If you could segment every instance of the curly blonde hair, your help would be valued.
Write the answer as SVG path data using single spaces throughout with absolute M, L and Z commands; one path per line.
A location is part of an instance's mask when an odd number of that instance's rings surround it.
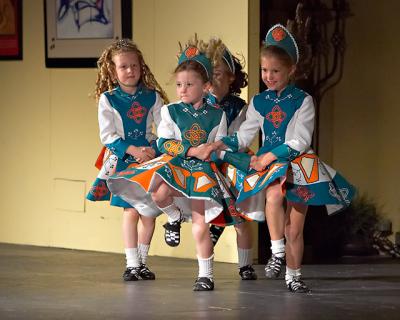
M 103 92 L 104 92 L 113 90 L 117 85 L 114 80 L 115 65 L 112 59 L 117 54 L 128 52 L 134 52 L 137 56 L 140 64 L 141 76 L 140 81 L 148 88 L 158 92 L 165 103 L 169 102 L 168 98 L 165 92 L 158 83 L 144 60 L 142 52 L 138 48 L 136 44 L 127 39 L 122 39 L 114 42 L 104 50 L 97 62 L 97 67 L 98 71 L 94 93 L 94 96 L 97 102 Z
M 248 74 L 243 70 L 245 65 L 245 61 L 243 55 L 241 60 L 232 54 L 231 54 L 234 67 L 234 73 L 232 73 L 235 79 L 231 85 L 229 89 L 230 93 L 236 95 L 240 95 L 241 89 L 246 87 L 248 84 Z M 200 44 L 206 48 L 202 49 L 206 52 L 205 53 L 210 59 L 214 67 L 225 61 L 223 58 L 224 52 L 228 49 L 221 39 L 216 37 L 212 37 L 207 44 L 203 42 Z

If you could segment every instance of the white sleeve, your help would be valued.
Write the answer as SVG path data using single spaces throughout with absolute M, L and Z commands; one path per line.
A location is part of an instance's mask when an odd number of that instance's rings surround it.
M 146 129 L 146 139 L 149 143 L 157 139 L 157 137 L 154 133 L 153 128 L 153 124 L 154 122 L 156 128 L 157 128 L 161 120 L 161 108 L 163 104 L 163 102 L 161 98 L 158 93 L 159 92 L 155 92 L 156 96 L 156 100 L 153 106 L 150 108 L 148 118 L 147 116 Z
M 157 130 L 157 134 L 158 138 L 171 139 L 182 140 L 179 129 L 175 123 L 172 119 L 169 112 L 168 105 L 164 105 L 161 109 L 160 116 L 161 114 L 161 120 L 159 123 Z
M 309 149 L 311 145 L 314 127 L 315 113 L 314 105 L 312 96 L 307 95 L 305 98 L 300 108 L 298 109 L 289 123 L 287 129 L 285 136 L 285 144 L 291 148 L 302 153 Z
M 247 109 L 246 116 L 246 120 L 241 124 L 237 133 L 239 148 L 240 149 L 249 147 L 261 127 L 262 129 L 263 118 L 259 112 L 255 110 L 253 103 L 253 99 L 252 99 Z
M 227 121 L 225 112 L 223 112 L 220 123 L 211 131 L 208 137 L 208 141 L 206 142 L 212 142 L 220 140 L 227 135 Z
M 103 145 L 110 144 L 119 139 L 124 139 L 122 124 L 122 120 L 119 114 L 115 112 L 114 108 L 112 108 L 106 96 L 103 93 L 100 97 L 98 107 L 98 116 L 100 139 Z

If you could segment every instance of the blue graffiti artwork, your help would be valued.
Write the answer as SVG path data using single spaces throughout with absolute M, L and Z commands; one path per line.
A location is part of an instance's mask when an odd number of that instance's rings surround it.
M 110 38 L 113 34 L 112 12 L 113 6 L 112 0 L 57 0 L 57 37 L 62 39 L 91 38 Z

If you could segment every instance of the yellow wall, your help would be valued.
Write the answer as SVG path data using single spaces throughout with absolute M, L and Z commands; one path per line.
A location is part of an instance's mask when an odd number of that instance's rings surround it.
M 400 231 L 400 197 L 398 183 L 400 176 L 399 171 L 396 167 L 400 160 L 399 135 L 398 131 L 400 119 L 399 99 L 397 95 L 399 93 L 400 55 L 400 43 L 396 32 L 400 27 L 398 16 L 400 9 L 400 2 L 393 0 L 388 0 L 383 3 L 370 0 L 354 0 L 349 3 L 354 16 L 350 17 L 347 24 L 347 47 L 343 80 L 327 98 L 325 107 L 329 108 L 329 104 L 333 105 L 333 109 L 324 111 L 326 117 L 331 116 L 331 122 L 324 133 L 324 137 L 328 136 L 324 148 L 330 155 L 334 167 L 339 170 L 357 186 L 361 193 L 367 193 L 381 208 L 386 217 L 393 221 L 393 232 Z
M 121 209 L 109 207 L 107 203 L 96 203 L 85 201 L 85 195 L 97 173 L 93 163 L 100 149 L 97 121 L 97 111 L 94 101 L 88 97 L 94 87 L 96 69 L 47 69 L 44 65 L 44 47 L 43 2 L 23 1 L 23 43 L 24 57 L 22 61 L 0 61 L 0 79 L 1 95 L 0 110 L 2 123 L 0 127 L 2 182 L 0 188 L 3 198 L 0 207 L 0 242 L 27 244 L 117 252 L 122 252 L 121 227 Z M 214 35 L 222 37 L 233 52 L 241 52 L 248 61 L 248 41 L 254 42 L 258 48 L 258 24 L 250 24 L 251 35 L 249 41 L 248 0 L 206 0 L 202 1 L 164 0 L 133 0 L 133 27 L 134 39 L 142 50 L 146 60 L 158 80 L 166 90 L 171 100 L 176 99 L 170 75 L 175 66 L 178 41 L 184 42 L 196 32 L 202 39 Z M 163 231 L 160 225 L 166 220 L 163 216 L 158 222 L 150 254 L 195 258 L 195 252 L 189 224 L 183 227 L 183 245 L 173 250 L 164 244 Z M 228 228 L 216 250 L 216 260 L 236 262 L 235 234 L 232 228 Z M 258 14 L 258 1 L 251 1 L 253 16 Z M 251 86 L 257 86 L 256 82 L 252 80 Z M 247 99 L 247 90 L 242 96 Z

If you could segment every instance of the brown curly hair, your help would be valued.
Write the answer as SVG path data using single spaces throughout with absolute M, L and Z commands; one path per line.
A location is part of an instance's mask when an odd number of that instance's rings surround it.
M 121 39 L 123 40 L 118 40 L 113 43 L 104 50 L 97 62 L 97 67 L 98 71 L 94 93 L 94 96 L 97 102 L 103 92 L 104 92 L 113 90 L 117 85 L 114 80 L 113 76 L 115 69 L 115 65 L 112 59 L 114 56 L 124 52 L 134 52 L 137 56 L 140 64 L 141 74 L 140 81 L 148 88 L 158 92 L 165 103 L 170 102 L 165 92 L 158 83 L 144 60 L 142 52 L 138 48 L 136 44 L 127 39 Z

